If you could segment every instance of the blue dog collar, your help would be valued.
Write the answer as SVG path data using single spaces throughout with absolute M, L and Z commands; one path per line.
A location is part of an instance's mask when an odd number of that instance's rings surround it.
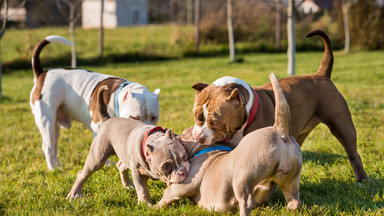
M 129 84 L 131 83 L 128 81 L 125 82 L 121 83 L 120 85 L 115 92 L 114 102 L 115 114 L 118 117 L 120 117 L 119 110 L 119 106 L 118 97 L 122 89 L 123 88 Z
M 227 146 L 213 146 L 215 147 L 210 147 L 202 150 L 193 155 L 193 157 L 195 157 L 199 155 L 208 153 L 214 151 L 218 150 L 227 151 L 232 151 L 233 149 Z

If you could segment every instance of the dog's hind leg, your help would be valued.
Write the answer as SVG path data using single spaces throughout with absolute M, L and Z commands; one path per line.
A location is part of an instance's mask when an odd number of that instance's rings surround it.
M 49 170 L 53 170 L 58 165 L 57 152 L 57 145 L 59 134 L 59 128 L 56 122 L 56 116 L 55 112 L 52 112 L 51 108 L 47 107 L 42 101 L 36 101 L 33 110 L 36 124 L 42 136 L 43 141 L 42 148 L 45 155 L 46 160 Z
M 253 191 L 253 194 L 256 205 L 261 205 L 269 201 L 275 191 L 276 185 L 274 182 L 267 179 L 268 180 L 264 180 L 257 184 Z
M 108 157 L 114 154 L 114 151 L 111 145 L 110 146 L 108 142 L 100 140 L 104 138 L 101 136 L 97 136 L 92 143 L 90 150 L 85 162 L 84 167 L 78 174 L 75 182 L 71 190 L 67 196 L 67 200 L 69 197 L 70 199 L 77 198 L 81 197 L 82 189 L 86 180 L 95 172 L 103 167 Z
M 290 210 L 296 210 L 301 206 L 301 202 L 299 198 L 299 193 L 300 179 L 299 174 L 291 181 L 290 181 L 280 184 L 278 182 L 278 185 L 282 192 L 286 200 L 287 204 L 287 208 Z
M 234 194 L 239 204 L 240 215 L 245 216 L 245 215 L 249 215 L 256 204 L 254 199 L 253 192 L 254 188 L 252 186 L 252 182 L 259 182 L 261 177 L 252 178 L 252 174 L 247 173 L 243 172 L 241 172 L 235 177 L 234 177 L 232 185 L 233 185 L 233 188 Z M 259 173 L 256 170 L 255 173 Z
M 360 156 L 357 151 L 356 138 L 356 131 L 349 113 L 336 117 L 332 119 L 328 122 L 326 124 L 329 128 L 331 132 L 338 140 L 344 148 L 348 156 L 349 161 L 354 171 L 355 176 L 357 181 L 360 182 L 368 177 L 363 166 Z

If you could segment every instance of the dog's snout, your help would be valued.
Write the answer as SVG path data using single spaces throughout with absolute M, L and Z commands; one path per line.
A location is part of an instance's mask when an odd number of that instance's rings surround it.
M 206 139 L 206 137 L 199 135 L 197 135 L 193 138 L 200 143 L 204 143 Z
M 180 176 L 185 177 L 188 175 L 188 170 L 184 168 L 183 168 L 179 170 L 178 170 L 177 174 Z

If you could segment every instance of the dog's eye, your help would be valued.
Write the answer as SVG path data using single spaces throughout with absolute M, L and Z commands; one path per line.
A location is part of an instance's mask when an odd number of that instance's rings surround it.
M 129 118 L 136 120 L 140 120 L 140 117 L 136 116 L 129 116 Z
M 210 123 L 209 124 L 213 127 L 219 127 L 220 126 L 220 122 L 212 120 L 208 122 Z
M 167 162 L 168 163 L 164 163 L 162 167 L 164 171 L 169 171 L 171 169 L 172 165 L 171 163 Z

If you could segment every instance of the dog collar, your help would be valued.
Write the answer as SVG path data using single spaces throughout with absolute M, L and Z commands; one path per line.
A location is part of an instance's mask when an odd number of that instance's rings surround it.
M 114 102 L 114 106 L 115 112 L 116 117 L 120 117 L 119 110 L 119 103 L 118 98 L 120 93 L 123 88 L 129 84 L 131 83 L 128 81 L 121 83 L 120 85 L 115 92 Z
M 255 118 L 256 114 L 258 110 L 259 104 L 259 98 L 257 93 L 256 90 L 253 89 L 254 95 L 254 99 L 255 97 L 254 101 L 251 111 L 249 114 L 249 115 L 246 126 L 244 127 L 246 128 L 250 125 Z
M 218 150 L 227 151 L 229 152 L 233 150 L 233 149 L 227 146 L 213 146 L 215 147 L 210 147 L 202 150 L 194 154 L 193 157 L 195 157 L 199 155 L 205 154 L 210 152 Z
M 142 145 L 142 151 L 145 159 L 146 159 L 145 152 L 146 142 L 149 136 L 156 131 L 160 130 L 161 131 L 165 133 L 167 129 L 164 129 L 159 126 L 153 128 L 152 129 L 145 132 L 145 134 Z

